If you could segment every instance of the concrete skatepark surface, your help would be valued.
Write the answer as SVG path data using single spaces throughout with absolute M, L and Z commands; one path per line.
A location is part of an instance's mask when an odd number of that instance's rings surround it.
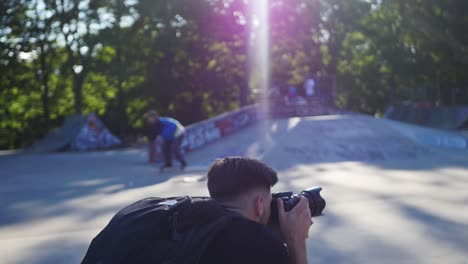
M 323 216 L 315 219 L 309 233 L 308 247 L 310 263 L 468 263 L 468 152 L 465 139 L 459 135 L 434 131 L 358 115 L 344 115 L 270 120 L 252 126 L 187 155 L 190 166 L 187 172 L 181 173 L 176 170 L 159 174 L 157 167 L 146 163 L 146 149 L 132 149 L 85 153 L 65 153 L 34 155 L 0 155 L 0 182 L 0 263 L 79 263 L 92 239 L 121 208 L 139 199 L 154 196 L 207 195 L 206 182 L 197 180 L 204 176 L 207 167 L 215 158 L 230 155 L 246 155 L 261 158 L 279 171 L 280 180 L 273 191 L 297 191 L 320 184 L 324 189 L 322 194 L 328 202 Z

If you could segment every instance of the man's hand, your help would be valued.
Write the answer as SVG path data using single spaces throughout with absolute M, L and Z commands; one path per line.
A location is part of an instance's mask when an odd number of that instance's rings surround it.
M 290 252 L 292 259 L 292 263 L 299 264 L 307 263 L 306 240 L 308 237 L 308 232 L 310 227 L 313 223 L 311 217 L 311 213 L 308 205 L 308 201 L 305 197 L 301 197 L 300 201 L 289 212 L 285 212 L 282 199 L 277 199 L 278 211 L 278 217 L 281 231 Z
M 283 203 L 282 199 L 277 199 L 278 207 L 278 217 L 280 225 L 281 230 L 286 243 L 296 242 L 300 241 L 304 241 L 308 236 L 308 232 L 311 225 L 312 225 L 311 214 L 308 204 L 308 200 L 304 197 L 301 197 L 299 202 L 289 212 L 285 212 Z

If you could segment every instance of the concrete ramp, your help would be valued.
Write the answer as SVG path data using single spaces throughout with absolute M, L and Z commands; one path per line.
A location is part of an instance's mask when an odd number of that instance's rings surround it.
M 371 162 L 415 159 L 432 154 L 445 148 L 466 149 L 466 138 L 458 134 L 413 126 L 383 119 L 375 119 L 371 117 L 359 115 L 335 115 L 328 116 L 280 119 L 260 122 L 255 125 L 226 138 L 221 142 L 212 144 L 196 152 L 197 162 L 209 164 L 214 158 L 230 155 L 243 155 L 261 158 L 277 167 L 288 167 L 295 164 L 306 164 L 350 161 Z
M 446 263 L 468 263 L 468 155 L 465 138 L 459 134 L 439 131 L 388 120 L 359 115 L 344 115 L 280 119 L 261 121 L 236 113 L 236 122 L 221 122 L 226 133 L 222 138 L 210 133 L 218 120 L 205 122 L 190 142 L 195 148 L 186 155 L 190 167 L 184 172 L 159 173 L 158 165 L 148 165 L 146 149 L 123 149 L 99 152 L 47 153 L 40 155 L 22 155 L 0 156 L 0 201 L 0 263 L 64 264 L 80 262 L 92 240 L 121 208 L 140 199 L 153 196 L 168 197 L 187 195 L 208 196 L 205 177 L 207 167 L 215 158 L 230 155 L 246 155 L 261 158 L 278 171 L 279 180 L 272 191 L 301 191 L 308 187 L 319 185 L 323 187 L 323 195 L 327 202 L 323 217 L 315 218 L 308 235 L 308 263 L 403 263 L 407 264 Z
M 76 138 L 86 121 L 86 117 L 79 115 L 75 115 L 67 117 L 62 127 L 57 128 L 52 131 L 44 138 L 29 148 L 24 151 L 27 153 L 43 153 L 48 152 L 59 151 L 65 148 Z

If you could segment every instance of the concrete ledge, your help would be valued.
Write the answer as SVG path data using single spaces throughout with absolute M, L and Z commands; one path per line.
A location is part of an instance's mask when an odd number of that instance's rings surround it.
M 468 149 L 468 138 L 460 133 L 441 130 L 414 125 L 386 119 L 381 119 L 381 121 L 386 123 L 399 132 L 403 135 L 409 138 L 418 143 L 426 146 L 443 148 L 464 150 Z
M 452 130 L 465 128 L 468 124 L 468 106 L 464 105 L 452 106 L 441 106 L 437 107 L 426 104 L 419 104 L 415 103 L 410 105 L 393 105 L 388 108 L 384 117 L 394 120 L 430 127 L 444 129 L 452 129 Z

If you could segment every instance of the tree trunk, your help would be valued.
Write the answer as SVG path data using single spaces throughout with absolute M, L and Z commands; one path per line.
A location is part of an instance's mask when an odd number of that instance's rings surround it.
M 123 82 L 122 61 L 122 50 L 120 46 L 117 48 L 116 57 L 118 70 L 117 83 L 117 111 L 119 131 L 118 132 L 121 137 L 124 137 L 126 134 L 127 121 L 124 102 Z
M 49 72 L 47 68 L 46 56 L 45 51 L 44 45 L 40 45 L 40 52 L 41 74 L 41 82 L 43 89 L 41 95 L 43 112 L 43 116 L 45 121 L 48 126 L 49 124 L 50 117 L 49 102 L 49 87 L 48 83 L 49 79 Z
M 389 92 L 389 99 L 390 105 L 394 105 L 396 102 L 396 97 L 395 99 L 396 94 L 395 92 L 396 88 L 395 75 L 393 72 L 393 68 L 390 79 Z
M 124 68 L 122 58 L 122 43 L 124 43 L 125 36 L 121 29 L 120 24 L 122 20 L 122 16 L 123 2 L 118 4 L 115 15 L 116 19 L 116 23 L 114 25 L 117 29 L 117 33 L 116 38 L 117 38 L 115 63 L 117 68 L 116 70 L 117 74 L 117 111 L 116 115 L 118 120 L 116 121 L 117 125 L 118 133 L 121 138 L 125 138 L 128 122 L 126 113 L 125 108 L 125 101 L 123 88 L 124 76 Z
M 74 84 L 73 88 L 74 98 L 74 103 L 75 113 L 78 114 L 82 114 L 82 89 L 84 81 L 84 69 L 82 72 L 77 74 L 75 72 L 74 77 Z

